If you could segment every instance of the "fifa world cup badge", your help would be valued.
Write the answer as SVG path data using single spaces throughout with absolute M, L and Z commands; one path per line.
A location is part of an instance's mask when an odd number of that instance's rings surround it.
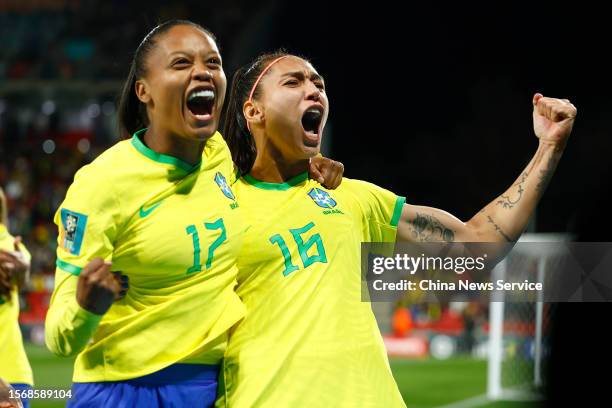
M 84 235 L 88 217 L 86 215 L 74 212 L 66 209 L 62 209 L 61 212 L 60 239 L 60 244 L 62 248 L 71 254 L 75 255 L 79 255 Z

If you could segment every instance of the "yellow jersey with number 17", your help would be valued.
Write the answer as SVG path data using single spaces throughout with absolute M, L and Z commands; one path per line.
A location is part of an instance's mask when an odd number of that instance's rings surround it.
M 11 292 L 10 297 L 4 296 L 0 296 L 0 377 L 10 383 L 26 384 L 33 385 L 33 380 L 32 371 L 27 358 L 23 344 L 23 341 L 18 321 L 20 308 L 19 304 L 18 289 L 16 284 Z M 14 251 L 14 238 L 8 231 L 4 225 L 0 223 L 0 249 L 7 251 Z M 30 254 L 23 245 L 20 245 L 20 250 L 26 259 L 30 261 Z
M 229 408 L 256 407 L 406 407 L 391 372 L 382 337 L 369 302 L 362 301 L 360 244 L 364 241 L 394 242 L 398 222 L 405 199 L 369 183 L 345 178 L 337 190 L 327 190 L 304 174 L 282 184 L 260 182 L 247 175 L 232 185 L 240 201 L 244 219 L 250 226 L 245 236 L 238 263 L 239 270 L 237 292 L 247 307 L 247 316 L 232 330 L 224 361 L 225 394 L 221 399 Z
M 77 173 L 64 201 L 58 210 L 55 219 L 60 231 L 58 241 L 56 285 L 46 323 L 46 343 L 56 354 L 69 355 L 77 353 L 73 378 L 75 382 L 120 381 L 147 375 L 176 363 L 218 364 L 223 356 L 228 329 L 244 316 L 244 306 L 234 291 L 237 273 L 236 262 L 244 226 L 238 212 L 238 204 L 229 184 L 233 170 L 229 148 L 217 132 L 206 143 L 200 163 L 192 166 L 176 158 L 155 152 L 144 145 L 142 129 L 129 140 L 119 142 Z M 81 269 L 95 257 L 112 260 L 112 271 L 120 271 L 129 277 L 129 289 L 124 299 L 115 302 L 102 318 L 79 307 L 75 300 L 76 286 Z

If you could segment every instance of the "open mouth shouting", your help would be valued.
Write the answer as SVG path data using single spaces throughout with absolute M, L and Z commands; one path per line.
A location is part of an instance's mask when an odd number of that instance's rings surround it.
M 210 87 L 197 87 L 188 93 L 186 105 L 188 110 L 191 115 L 199 125 L 207 125 L 213 118 L 215 107 L 215 97 L 216 97 L 214 88 Z
M 317 147 L 320 141 L 321 135 L 321 127 L 323 119 L 324 108 L 320 105 L 314 105 L 307 109 L 302 116 L 302 120 L 301 121 L 305 136 L 304 141 L 307 146 L 312 147 Z

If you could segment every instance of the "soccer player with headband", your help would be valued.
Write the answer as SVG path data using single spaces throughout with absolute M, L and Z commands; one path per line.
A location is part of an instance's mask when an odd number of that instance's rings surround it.
M 573 125 L 577 110 L 569 101 L 533 95 L 533 120 L 540 147 L 515 183 L 466 223 L 441 210 L 406 203 L 404 198 L 367 182 L 345 178 L 337 190 L 331 191 L 307 177 L 308 159 L 318 154 L 329 110 L 324 80 L 311 64 L 303 58 L 281 52 L 261 56 L 252 63 L 239 69 L 233 77 L 224 134 L 242 176 L 232 187 L 240 201 L 244 221 L 251 226 L 243 235 L 244 244 L 238 258 L 238 294 L 246 305 L 248 315 L 232 330 L 223 365 L 224 391 L 217 404 L 234 408 L 251 407 L 405 407 L 404 402 L 392 375 L 381 335 L 369 303 L 361 301 L 360 242 L 453 242 L 503 242 L 516 240 L 524 229 L 560 158 Z M 511 199 L 511 205 L 502 205 Z
M 119 124 L 131 138 L 118 143 L 78 171 L 54 219 L 59 229 L 55 287 L 46 321 L 45 332 L 47 347 L 60 356 L 76 356 L 70 407 L 138 406 L 150 408 L 172 406 L 211 406 L 216 396 L 219 365 L 224 353 L 228 330 L 245 315 L 245 307 L 234 291 L 237 272 L 236 261 L 245 228 L 231 183 L 235 174 L 229 149 L 217 130 L 226 90 L 226 79 L 215 37 L 206 29 L 190 21 L 174 20 L 156 26 L 144 39 L 136 50 L 119 105 Z M 317 167 L 316 177 L 326 172 L 331 180 L 338 166 Z M 122 271 L 122 278 L 110 271 Z

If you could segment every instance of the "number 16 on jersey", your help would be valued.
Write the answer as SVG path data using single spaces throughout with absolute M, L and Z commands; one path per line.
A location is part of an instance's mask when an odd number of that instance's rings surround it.
M 304 243 L 303 235 L 316 225 L 312 221 L 303 227 L 289 230 L 297 246 L 304 269 L 316 262 L 327 263 L 327 259 L 323 242 L 319 233 L 313 234 Z M 284 258 L 284 265 L 283 276 L 286 276 L 295 271 L 299 270 L 299 267 L 292 263 L 291 254 L 285 241 L 280 234 L 275 234 L 269 239 L 272 244 L 278 245 Z M 309 256 L 307 251 L 316 244 L 316 254 Z

